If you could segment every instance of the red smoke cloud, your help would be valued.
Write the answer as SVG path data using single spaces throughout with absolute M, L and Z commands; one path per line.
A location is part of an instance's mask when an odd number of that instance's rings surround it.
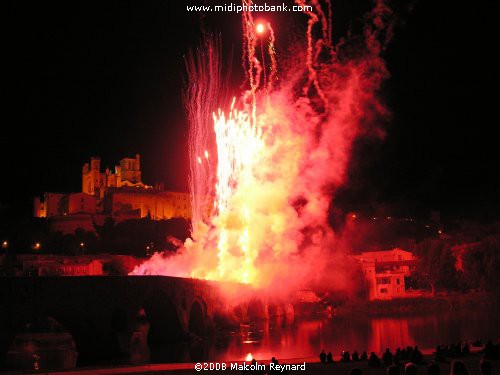
M 336 191 L 344 183 L 354 141 L 361 135 L 374 134 L 381 120 L 390 114 L 378 96 L 381 83 L 389 76 L 381 54 L 392 35 L 391 10 L 379 0 L 372 11 L 366 15 L 363 37 L 343 39 L 336 47 L 331 42 L 331 23 L 325 14 L 332 14 L 330 4 L 326 4 L 326 13 L 318 2 L 313 2 L 314 11 L 308 13 L 309 25 L 304 48 L 300 45 L 292 46 L 294 58 L 280 65 L 289 67 L 277 75 L 279 83 L 266 82 L 266 71 L 252 49 L 253 27 L 251 15 L 245 14 L 245 57 L 254 59 L 245 65 L 252 88 L 235 103 L 236 111 L 230 116 L 221 113 L 212 118 L 211 111 L 215 112 L 213 96 L 219 91 L 220 74 L 215 65 L 220 61 L 215 44 L 208 43 L 197 64 L 191 64 L 191 82 L 188 102 L 192 139 L 192 184 L 194 193 L 193 205 L 197 222 L 193 224 L 193 239 L 187 241 L 177 254 L 167 257 L 157 254 L 134 270 L 132 274 L 158 274 L 242 282 L 273 290 L 279 285 L 280 295 L 317 282 L 327 283 L 333 289 L 348 288 L 353 266 L 345 258 L 346 252 L 338 246 L 338 236 L 328 224 L 328 212 Z M 202 220 L 202 212 L 212 200 L 216 203 L 211 216 Z M 204 160 L 199 157 L 208 149 L 213 158 Z M 214 153 L 210 148 L 214 142 L 218 145 Z M 195 134 L 202 134 L 203 138 L 197 139 Z

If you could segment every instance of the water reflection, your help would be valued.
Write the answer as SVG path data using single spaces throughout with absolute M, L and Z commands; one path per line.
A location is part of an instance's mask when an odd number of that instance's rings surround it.
M 363 350 L 381 352 L 388 347 L 393 349 L 399 346 L 418 345 L 423 352 L 432 352 L 437 343 L 448 343 L 469 340 L 495 338 L 500 337 L 500 320 L 498 312 L 481 310 L 482 311 L 463 311 L 401 317 L 379 317 L 375 318 L 357 317 L 337 317 L 330 319 L 299 321 L 290 326 L 286 326 L 283 321 L 272 321 L 242 326 L 239 331 L 211 338 L 194 345 L 182 347 L 178 346 L 167 357 L 170 362 L 197 361 L 244 360 L 249 352 L 257 359 L 269 359 L 274 356 L 278 358 L 316 358 L 321 349 L 332 352 L 337 360 L 342 350 L 363 352 Z

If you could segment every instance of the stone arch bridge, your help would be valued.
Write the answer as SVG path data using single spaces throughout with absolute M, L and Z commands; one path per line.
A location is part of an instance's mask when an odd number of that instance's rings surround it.
M 248 294 L 250 302 L 244 302 L 232 307 L 222 296 L 221 288 L 224 284 L 201 280 L 159 276 L 105 277 L 22 277 L 0 278 L 0 367 L 15 336 L 19 332 L 29 323 L 41 317 L 51 317 L 63 325 L 72 335 L 79 353 L 79 362 L 114 360 L 128 355 L 128 346 L 138 323 L 138 316 L 146 315 L 149 326 L 148 342 L 151 348 L 151 356 L 154 361 L 153 348 L 167 343 L 183 341 L 190 336 L 201 336 L 213 330 L 219 320 L 224 320 L 225 314 L 235 316 L 241 320 L 252 318 L 265 318 L 269 315 L 268 305 L 253 298 Z M 241 291 L 249 289 L 241 284 Z

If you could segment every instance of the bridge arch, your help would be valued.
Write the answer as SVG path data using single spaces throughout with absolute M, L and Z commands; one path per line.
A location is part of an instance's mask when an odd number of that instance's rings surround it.
M 199 299 L 195 299 L 192 304 L 190 310 L 189 314 L 188 327 L 189 332 L 198 336 L 203 336 L 206 332 L 206 306 L 204 302 Z
M 109 348 L 103 344 L 104 337 L 103 335 L 106 323 L 106 319 L 91 319 L 84 309 L 71 306 L 67 304 L 63 304 L 56 306 L 50 306 L 46 309 L 37 312 L 32 321 L 49 317 L 53 319 L 64 327 L 66 331 L 70 334 L 76 345 L 76 349 L 78 353 L 78 364 L 84 364 L 96 359 L 100 360 L 109 355 Z M 93 353 L 97 349 L 97 354 Z
M 152 350 L 155 347 L 182 340 L 184 334 L 184 330 L 176 307 L 169 296 L 163 291 L 158 290 L 151 293 L 144 301 L 142 305 L 146 318 L 149 323 L 148 344 Z

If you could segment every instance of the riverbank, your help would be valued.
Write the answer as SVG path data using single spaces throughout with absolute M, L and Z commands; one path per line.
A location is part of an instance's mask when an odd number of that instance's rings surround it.
M 422 294 L 417 296 L 387 300 L 365 301 L 359 301 L 349 302 L 335 309 L 336 316 L 340 316 L 354 314 L 360 314 L 378 316 L 396 314 L 416 314 L 429 312 L 444 311 L 463 310 L 471 308 L 500 308 L 500 300 L 497 295 L 484 292 L 475 292 L 471 293 L 439 293 L 433 296 L 429 294 Z
M 139 375 L 154 374 L 181 375 L 207 373 L 208 374 L 214 374 L 239 375 L 247 373 L 250 375 L 255 374 L 251 371 L 230 370 L 231 362 L 225 362 L 228 369 L 221 371 L 195 371 L 195 363 L 159 364 L 154 364 L 120 367 L 98 368 L 88 368 L 76 369 L 71 371 L 51 372 L 38 372 L 35 374 L 58 375 L 103 375 L 134 374 Z M 305 374 L 326 375 L 332 374 L 339 375 L 349 375 L 352 369 L 357 367 L 361 369 L 364 375 L 386 375 L 386 367 L 373 368 L 369 367 L 367 361 L 363 361 L 344 363 L 337 361 L 332 364 L 325 364 L 321 363 L 315 358 L 295 358 L 287 360 L 280 360 L 281 364 L 305 364 L 305 370 L 300 369 L 296 370 L 289 370 L 288 375 L 296 374 L 301 375 Z M 465 363 L 470 375 L 480 375 L 479 365 L 482 355 L 479 353 L 473 353 L 459 359 Z M 418 374 L 423 375 L 427 374 L 427 365 L 433 361 L 432 355 L 424 355 L 424 361 L 427 363 L 418 366 Z M 449 374 L 451 361 L 439 364 L 442 375 Z M 493 368 L 492 374 L 500 374 L 500 361 L 491 361 Z M 258 363 L 264 363 L 266 369 L 269 370 L 269 361 L 260 361 L 259 359 Z M 1 373 L 7 375 L 17 375 L 22 374 L 19 372 Z M 243 364 L 243 362 L 232 362 L 234 363 Z

